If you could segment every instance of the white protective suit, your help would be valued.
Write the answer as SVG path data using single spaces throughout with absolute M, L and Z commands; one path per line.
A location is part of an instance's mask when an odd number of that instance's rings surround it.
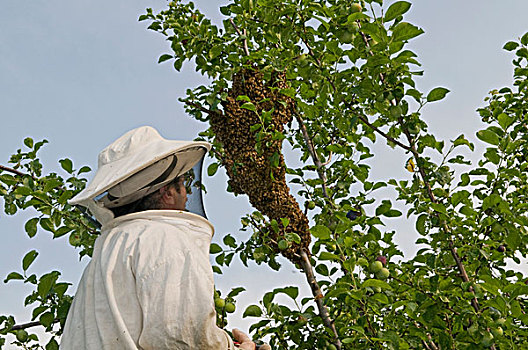
M 228 334 L 216 326 L 213 298 L 214 288 L 212 270 L 209 260 L 209 248 L 214 229 L 208 220 L 194 214 L 172 210 L 151 210 L 122 216 L 103 225 L 101 236 L 97 238 L 92 259 L 84 272 L 73 303 L 69 312 L 60 346 L 61 350 L 95 350 L 142 349 L 146 350 L 181 349 L 234 349 L 234 345 Z

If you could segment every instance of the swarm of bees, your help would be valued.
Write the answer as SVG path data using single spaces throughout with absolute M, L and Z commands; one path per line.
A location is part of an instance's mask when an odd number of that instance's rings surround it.
M 273 72 L 269 79 L 264 80 L 264 74 L 255 68 L 244 68 L 233 76 L 233 82 L 226 99 L 222 104 L 224 112 L 211 115 L 210 123 L 218 141 L 222 144 L 225 156 L 223 160 L 229 179 L 229 184 L 234 194 L 246 194 L 253 206 L 271 220 L 275 219 L 279 224 L 279 230 L 267 229 L 268 241 L 272 248 L 294 262 L 299 259 L 298 252 L 300 248 L 308 248 L 310 237 L 308 219 L 301 210 L 295 198 L 291 195 L 285 179 L 286 169 L 282 152 L 282 139 L 273 136 L 276 131 L 283 133 L 285 125 L 292 121 L 295 104 L 295 100 L 279 91 L 288 88 L 285 72 Z M 280 250 L 278 242 L 282 240 L 287 232 L 296 233 L 301 239 L 300 244 L 289 241 L 288 248 L 284 249 L 284 244 Z M 262 120 L 263 113 L 272 111 L 270 119 Z M 280 218 L 289 218 L 289 223 L 285 228 Z M 255 106 L 247 109 L 248 101 Z M 253 127 L 260 123 L 261 127 Z

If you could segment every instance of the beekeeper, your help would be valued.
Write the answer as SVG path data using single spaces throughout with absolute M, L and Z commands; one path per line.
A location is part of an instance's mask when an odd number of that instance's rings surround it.
M 186 209 L 188 191 L 201 196 L 199 180 L 203 157 L 211 147 L 208 143 L 173 141 L 162 138 L 156 130 L 150 127 L 141 127 L 127 133 L 108 146 L 99 154 L 97 171 L 92 181 L 69 204 L 86 206 L 102 225 L 101 234 L 96 240 L 92 258 L 84 272 L 67 318 L 60 346 L 62 350 L 165 349 L 234 349 L 234 343 L 225 331 L 217 327 L 213 296 L 214 290 L 212 270 L 209 261 L 209 247 L 214 228 L 204 215 L 200 197 L 194 204 L 196 214 Z M 255 344 L 243 333 L 234 329 L 233 334 L 241 349 L 255 349 Z

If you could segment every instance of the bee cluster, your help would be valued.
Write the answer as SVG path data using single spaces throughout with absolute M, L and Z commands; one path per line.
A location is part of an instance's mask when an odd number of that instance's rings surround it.
M 275 219 L 279 224 L 279 230 L 268 228 L 269 245 L 276 251 L 293 261 L 299 259 L 296 253 L 301 248 L 307 248 L 310 242 L 308 220 L 291 194 L 285 178 L 286 168 L 282 152 L 282 138 L 272 136 L 283 132 L 286 124 L 291 122 L 295 106 L 294 100 L 280 92 L 288 87 L 284 73 L 274 72 L 268 80 L 264 82 L 264 74 L 255 68 L 244 68 L 233 76 L 233 82 L 226 99 L 222 104 L 224 113 L 217 113 L 211 116 L 210 123 L 218 141 L 222 144 L 225 154 L 223 161 L 229 178 L 229 184 L 234 194 L 247 194 L 252 205 L 271 220 Z M 278 243 L 289 232 L 297 234 L 301 238 L 300 245 L 290 241 L 287 249 L 279 249 Z M 262 115 L 267 111 L 272 111 L 270 120 L 263 120 Z M 241 108 L 249 100 L 256 108 Z M 280 218 L 289 218 L 289 223 L 285 228 Z M 251 128 L 261 123 L 260 129 Z M 241 100 L 239 96 L 248 96 Z

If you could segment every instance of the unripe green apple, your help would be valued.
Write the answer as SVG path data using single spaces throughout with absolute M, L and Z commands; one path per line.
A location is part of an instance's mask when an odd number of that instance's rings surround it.
M 225 299 L 221 298 L 216 298 L 214 299 L 215 307 L 220 309 L 224 308 L 226 303 L 225 304 Z
M 362 257 L 357 260 L 357 264 L 361 266 L 366 266 L 368 265 L 368 261 L 364 258 Z
M 75 232 L 73 232 L 69 237 L 69 243 L 73 246 L 79 246 L 81 242 L 81 236 Z
M 372 273 L 376 273 L 380 271 L 383 267 L 383 266 L 382 262 L 378 261 L 375 261 L 370 264 L 370 270 Z
M 311 201 L 307 202 L 307 207 L 310 211 L 311 210 L 315 209 L 316 205 L 314 201 Z
M 502 327 L 498 326 L 500 327 L 492 328 L 491 331 L 494 336 L 495 337 L 499 337 L 503 336 L 503 332 L 504 334 Z
M 228 313 L 232 313 L 234 312 L 236 308 L 234 303 L 231 302 L 227 302 L 225 305 L 225 311 Z
M 387 279 L 389 277 L 390 273 L 390 271 L 386 268 L 382 268 L 381 270 L 376 273 L 377 278 L 383 280 Z
M 23 329 L 16 331 L 16 337 L 19 342 L 23 342 L 27 341 L 28 337 L 28 332 Z
M 302 315 L 301 314 L 298 318 L 298 323 L 302 325 L 306 325 L 308 320 L 307 319 L 307 318 Z
M 351 12 L 354 13 L 362 11 L 362 8 L 361 4 L 357 3 L 353 3 L 351 6 Z
M 327 347 L 328 350 L 337 350 L 335 345 L 333 344 L 329 344 Z

